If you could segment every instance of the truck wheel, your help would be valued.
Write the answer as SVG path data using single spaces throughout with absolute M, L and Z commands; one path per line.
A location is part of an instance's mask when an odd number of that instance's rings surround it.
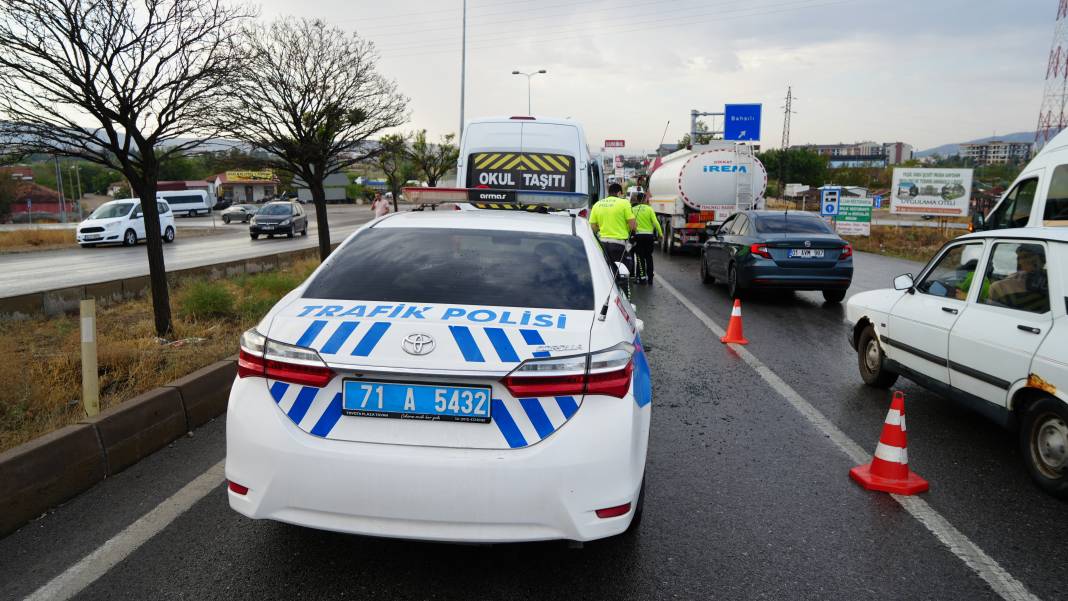
M 675 254 L 675 249 L 673 235 L 673 229 L 669 223 L 665 229 L 665 245 L 666 254 L 671 256 Z
M 1063 401 L 1051 396 L 1045 396 L 1027 407 L 1023 414 L 1020 430 L 1020 446 L 1028 472 L 1032 478 L 1045 492 L 1060 498 L 1068 498 L 1068 408 Z
M 887 389 L 893 385 L 898 378 L 898 374 L 889 371 L 884 368 L 884 354 L 872 326 L 868 325 L 861 334 L 857 347 L 859 371 L 863 381 L 869 386 L 882 389 Z

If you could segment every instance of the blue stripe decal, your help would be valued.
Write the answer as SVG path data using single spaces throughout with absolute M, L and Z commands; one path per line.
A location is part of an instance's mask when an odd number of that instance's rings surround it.
M 548 358 L 552 355 L 547 351 L 537 351 L 532 353 L 533 358 Z
M 328 322 L 324 320 L 314 320 L 308 327 L 295 344 L 302 347 L 309 347 Z
M 290 409 L 287 415 L 294 423 L 298 424 L 306 414 L 320 389 L 308 386 L 303 386 L 299 393 L 293 405 Z
M 513 346 L 502 328 L 492 328 L 486 327 L 485 331 L 502 362 L 519 362 L 519 358 Z
M 520 398 L 519 401 L 539 436 L 543 439 L 553 433 L 554 429 L 540 402 L 537 398 Z
M 379 322 L 372 325 L 368 331 L 360 341 L 352 353 L 353 356 L 369 356 L 384 334 L 390 328 L 390 323 L 386 322 Z
M 326 409 L 310 432 L 313 436 L 326 437 L 339 420 L 342 414 L 342 394 L 337 392 Z
M 474 340 L 469 328 L 465 326 L 459 326 L 451 325 L 449 328 L 465 360 L 469 362 L 485 362 L 484 358 Z
M 492 399 L 492 420 L 498 427 L 505 439 L 508 445 L 512 448 L 518 448 L 527 446 L 525 439 L 511 416 L 502 400 L 498 399 Z
M 544 345 L 545 343 L 541 335 L 537 330 L 529 329 L 523 329 L 519 331 L 528 345 Z
M 357 326 L 359 322 L 351 321 L 347 321 L 341 323 L 325 344 L 320 350 L 321 353 L 332 354 L 336 353 L 347 340 Z
M 652 392 L 650 368 L 640 340 L 640 335 L 635 340 L 635 344 L 636 348 L 633 361 L 634 365 L 633 382 L 632 387 L 635 401 L 639 408 L 646 407 L 652 400 Z
M 557 396 L 556 399 L 557 403 L 565 417 L 565 419 L 569 419 L 578 411 L 578 405 L 573 397 L 569 396 Z
M 270 388 L 270 392 L 272 396 L 276 403 L 279 403 L 288 389 L 289 384 L 284 382 L 274 382 Z

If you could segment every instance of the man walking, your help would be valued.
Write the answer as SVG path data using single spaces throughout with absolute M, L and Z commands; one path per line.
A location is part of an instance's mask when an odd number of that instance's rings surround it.
M 616 262 L 620 262 L 625 254 L 627 241 L 636 230 L 636 222 L 629 201 L 619 196 L 622 192 L 622 187 L 617 183 L 611 183 L 608 188 L 609 195 L 595 203 L 590 213 L 589 221 L 592 231 L 598 236 L 607 255 L 614 271 Z
M 638 281 L 652 284 L 654 274 L 653 253 L 656 242 L 663 234 L 661 226 L 654 211 L 648 203 L 648 197 L 643 192 L 637 192 L 632 195 L 632 211 L 635 217 L 636 227 L 635 241 L 636 247 Z

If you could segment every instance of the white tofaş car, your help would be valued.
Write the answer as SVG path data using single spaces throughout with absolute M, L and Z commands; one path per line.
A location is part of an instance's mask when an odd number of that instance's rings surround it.
M 868 385 L 886 388 L 902 375 L 931 390 L 961 402 L 1004 425 L 1018 428 L 1022 455 L 1032 478 L 1047 492 L 1068 498 L 1068 274 L 1068 228 L 1039 227 L 991 231 L 965 235 L 946 244 L 915 279 L 909 273 L 895 278 L 894 289 L 865 292 L 849 298 L 846 317 L 854 326 L 850 342 L 857 349 L 860 374 Z
M 649 369 L 639 336 L 641 322 L 620 292 L 586 221 L 572 216 L 489 210 L 398 213 L 375 220 L 354 233 L 301 285 L 281 300 L 241 341 L 238 373 L 228 404 L 226 473 L 230 506 L 244 515 L 339 532 L 441 541 L 496 542 L 560 539 L 583 541 L 620 534 L 639 523 L 652 398 Z

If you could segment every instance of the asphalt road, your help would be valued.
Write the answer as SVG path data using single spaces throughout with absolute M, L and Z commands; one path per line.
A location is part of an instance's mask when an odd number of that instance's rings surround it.
M 722 287 L 701 286 L 693 257 L 658 257 L 657 275 L 687 301 L 686 305 L 662 283 L 634 291 L 654 381 L 653 424 L 648 467 L 645 518 L 637 535 L 590 543 L 577 550 L 560 543 L 486 546 L 463 546 L 374 539 L 319 532 L 268 522 L 253 522 L 229 510 L 221 482 L 157 534 L 149 523 L 146 542 L 107 570 L 112 545 L 101 546 L 224 458 L 224 420 L 218 419 L 0 541 L 0 598 L 23 598 L 95 552 L 83 565 L 103 572 L 79 587 L 78 599 L 595 599 L 912 599 L 1065 598 L 1068 505 L 1040 493 L 1025 476 L 1012 435 L 902 379 L 898 387 L 906 393 L 911 467 L 931 482 L 923 521 L 888 495 L 863 491 L 846 476 L 853 463 L 835 440 L 796 409 L 798 401 L 824 416 L 830 427 L 872 452 L 888 407 L 888 394 L 862 386 L 852 350 L 847 346 L 843 307 L 824 304 L 817 293 L 759 295 L 744 302 L 748 355 L 721 344 L 690 306 L 725 327 L 731 304 Z M 853 292 L 886 286 L 893 274 L 919 270 L 914 263 L 859 253 Z M 1018 582 L 1022 588 L 999 595 L 984 578 L 994 573 Z M 970 544 L 987 554 L 989 562 L 969 553 Z
M 116 245 L 0 255 L 0 298 L 148 274 L 145 244 L 141 243 L 134 247 L 124 247 Z M 182 229 L 189 226 L 212 226 L 212 217 L 177 218 L 176 242 L 164 245 L 164 260 L 168 271 L 318 246 L 318 237 L 314 206 L 307 205 L 309 221 L 308 236 L 304 237 L 250 240 L 248 226 L 240 223 L 224 224 L 217 214 L 215 224 L 221 234 L 183 238 Z M 369 207 L 350 205 L 330 205 L 328 209 L 332 241 L 338 242 L 374 216 Z

